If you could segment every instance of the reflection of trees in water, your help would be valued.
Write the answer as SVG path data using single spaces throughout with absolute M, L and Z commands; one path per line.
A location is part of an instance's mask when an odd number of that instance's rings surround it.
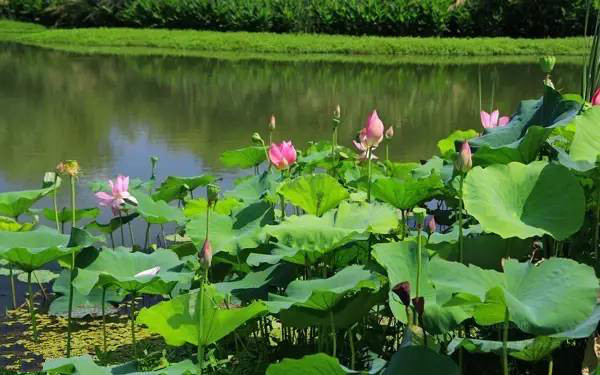
M 79 158 L 88 169 L 108 166 L 115 153 L 110 137 L 114 130 L 133 142 L 141 130 L 148 133 L 151 139 L 165 142 L 169 149 L 188 152 L 201 157 L 207 166 L 218 166 L 218 155 L 226 149 L 247 144 L 252 131 L 261 130 L 265 136 L 267 119 L 272 112 L 278 116 L 277 137 L 293 138 L 298 144 L 320 137 L 329 137 L 331 111 L 338 102 L 342 107 L 344 121 L 339 139 L 348 145 L 355 131 L 361 126 L 368 111 L 376 107 L 387 125 L 403 123 L 396 133 L 394 152 L 396 157 L 407 159 L 427 158 L 434 152 L 436 141 L 456 128 L 478 127 L 479 110 L 477 66 L 458 66 L 408 65 L 396 66 L 338 63 L 287 63 L 252 61 L 237 62 L 177 57 L 133 57 L 76 55 L 26 47 L 6 46 L 0 52 L 0 144 L 3 151 L 0 167 L 8 178 L 24 179 L 51 167 L 62 158 Z M 488 103 L 490 88 L 487 78 L 494 69 L 500 83 L 496 85 L 495 101 L 503 113 L 511 112 L 522 98 L 537 97 L 541 91 L 541 73 L 535 64 L 500 64 L 482 67 L 484 103 Z M 555 85 L 573 90 L 580 74 L 575 66 L 558 67 L 555 77 Z

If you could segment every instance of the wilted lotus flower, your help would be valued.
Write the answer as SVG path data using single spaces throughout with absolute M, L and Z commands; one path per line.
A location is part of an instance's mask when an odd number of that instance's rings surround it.
M 207 239 L 206 239 L 203 245 L 203 247 L 200 254 L 200 259 L 201 263 L 207 267 L 211 267 L 212 257 L 213 255 L 211 242 Z
M 406 281 L 405 281 L 396 285 L 392 290 L 400 299 L 402 302 L 406 307 L 410 306 L 411 299 L 410 296 L 410 282 Z
M 420 296 L 422 297 L 416 297 L 412 299 L 412 302 L 415 309 L 419 317 L 423 317 L 422 316 L 424 312 L 424 306 L 425 302 L 424 301 L 424 297 Z
M 427 224 L 430 235 L 431 234 L 435 232 L 437 227 L 437 224 L 435 220 L 435 218 L 432 214 L 429 219 Z
M 505 126 L 510 121 L 510 117 L 506 116 L 499 117 L 501 116 L 498 110 L 495 110 L 490 114 L 485 111 L 481 111 L 480 114 L 482 126 L 487 129 L 491 129 L 493 128 Z
M 367 119 L 365 127 L 361 130 L 360 137 L 361 143 L 367 146 L 367 148 L 376 147 L 382 141 L 384 134 L 384 125 L 378 116 L 377 112 L 375 109 Z
M 280 144 L 273 143 L 270 147 L 268 152 L 269 158 L 271 162 L 277 169 L 281 170 L 286 169 L 291 165 L 295 163 L 297 155 L 296 151 L 291 141 L 285 142 L 285 141 Z
M 270 120 L 268 126 L 271 131 L 274 131 L 276 127 L 276 119 L 274 115 L 273 114 L 270 118 Z
M 75 160 L 64 160 L 66 161 L 61 161 L 56 167 L 56 172 L 60 175 L 67 175 L 73 177 L 79 176 L 78 175 L 80 171 L 80 167 L 77 161 Z
M 460 172 L 465 173 L 469 171 L 472 167 L 472 155 L 470 147 L 466 140 L 462 145 L 459 153 L 456 159 L 455 164 L 455 168 Z
M 99 192 L 95 194 L 96 197 L 100 206 L 111 207 L 112 211 L 115 216 L 119 214 L 123 204 L 127 202 L 137 204 L 137 200 L 128 192 L 129 178 L 128 176 L 123 176 L 119 175 L 114 182 L 110 179 L 108 182 L 111 189 L 111 194 L 104 192 Z
M 591 104 L 594 106 L 600 105 L 600 88 L 598 88 L 594 93 L 591 99 Z
M 353 139 L 353 143 L 355 147 L 359 152 L 360 153 L 359 158 L 361 160 L 366 160 L 368 156 L 368 146 L 367 146 L 362 139 L 360 143 Z M 370 157 L 373 161 L 373 159 L 378 159 L 376 155 L 375 155 L 372 151 Z
M 393 138 L 394 134 L 394 130 L 393 126 L 390 126 L 385 132 L 385 138 L 389 140 L 389 139 Z
M 159 272 L 161 267 L 157 266 L 140 272 L 133 276 L 136 278 L 138 278 L 150 276 L 156 276 Z

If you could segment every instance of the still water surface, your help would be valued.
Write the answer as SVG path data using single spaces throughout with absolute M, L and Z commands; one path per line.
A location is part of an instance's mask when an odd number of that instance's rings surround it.
M 159 177 L 208 173 L 224 178 L 224 186 L 229 186 L 240 171 L 225 170 L 217 158 L 224 150 L 248 146 L 252 132 L 259 131 L 267 140 L 267 121 L 272 113 L 278 118 L 275 139 L 291 140 L 301 148 L 310 140 L 330 137 L 331 112 L 337 103 L 341 105 L 343 116 L 339 142 L 351 147 L 351 138 L 362 125 L 368 112 L 376 108 L 385 124 L 397 126 L 390 153 L 396 161 L 426 159 L 436 152 L 436 142 L 456 129 L 479 128 L 479 75 L 481 79 L 483 106 L 488 110 L 492 102 L 504 114 L 510 114 L 523 98 L 537 98 L 541 93 L 541 72 L 536 64 L 456 64 L 400 65 L 306 62 L 231 61 L 184 57 L 153 57 L 80 55 L 28 47 L 0 44 L 0 191 L 39 188 L 44 171 L 52 170 L 61 159 L 78 159 L 83 168 L 82 186 L 93 179 L 111 177 L 119 173 L 146 179 L 150 173 L 149 156 L 159 156 Z M 578 91 L 581 69 L 576 65 L 558 63 L 554 75 L 555 86 L 566 91 Z M 93 196 L 83 188 L 80 206 L 94 206 Z M 5 300 L 0 294 L 0 311 Z M 61 199 L 66 206 L 67 197 Z

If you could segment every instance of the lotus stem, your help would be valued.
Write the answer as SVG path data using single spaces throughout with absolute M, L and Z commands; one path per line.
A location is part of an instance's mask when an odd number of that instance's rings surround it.
M 31 322 L 32 328 L 33 342 L 37 342 L 38 338 L 37 334 L 36 321 L 35 311 L 33 297 L 33 293 L 32 289 L 31 278 L 32 272 L 28 272 L 28 278 L 29 308 Z
M 597 182 L 597 187 L 596 210 L 596 217 L 594 235 L 594 241 L 593 243 L 595 256 L 597 264 L 600 264 L 599 253 L 599 248 L 600 226 L 600 178 Z
M 131 221 L 128 222 L 129 235 L 130 234 L 131 246 L 133 249 L 135 242 L 134 236 L 131 225 Z
M 370 203 L 371 201 L 371 190 L 372 170 L 372 152 L 373 148 L 369 147 L 367 151 L 368 167 L 368 183 L 367 198 L 367 202 Z
M 353 370 L 355 369 L 355 364 L 356 356 L 354 342 L 354 337 L 352 330 L 353 326 L 351 326 L 348 330 L 349 342 L 351 354 L 351 364 L 350 369 Z
M 548 370 L 547 374 L 549 375 L 552 375 L 553 373 L 553 358 L 551 354 L 550 353 L 548 366 Z
M 285 218 L 285 199 L 283 195 L 284 194 L 280 194 L 280 198 L 281 212 L 281 222 L 283 222 Z
M 459 246 L 459 262 L 464 264 L 463 251 L 464 244 L 463 231 L 463 208 L 464 204 L 463 199 L 463 191 L 464 175 L 462 172 L 460 177 L 459 194 L 459 213 L 458 211 L 459 236 L 458 240 Z
M 33 272 L 33 276 L 35 279 L 43 295 L 45 300 L 49 299 L 46 293 L 42 284 L 35 273 L 36 272 Z
M 67 351 L 66 355 L 68 359 L 71 354 L 71 342 L 72 320 L 73 296 L 74 291 L 73 288 L 73 282 L 75 270 L 75 252 L 71 252 L 71 256 L 70 274 L 69 295 L 68 313 L 67 326 Z M 73 176 L 70 177 L 71 189 L 71 198 L 72 220 L 72 228 L 76 228 L 76 218 L 75 214 L 76 206 L 76 200 L 75 177 Z
M 103 353 L 107 353 L 107 345 L 106 324 L 105 304 L 106 292 L 106 286 L 103 286 L 102 291 L 101 312 L 102 310 L 102 325 L 103 345 Z
M 123 224 L 124 226 L 122 214 L 120 210 L 119 211 L 119 218 L 120 226 L 121 238 L 121 242 L 122 246 L 125 246 L 124 237 L 124 235 Z
M 137 358 L 137 349 L 135 331 L 135 308 L 136 310 L 135 302 L 136 294 L 135 291 L 132 295 L 130 306 L 130 311 L 131 331 L 132 343 L 134 358 L 138 359 Z
M 144 249 L 147 249 L 149 244 L 149 240 L 150 228 L 151 224 L 149 223 L 147 223 L 147 226 L 145 234 Z
M 13 309 L 16 309 L 17 307 L 16 296 L 15 284 L 13 270 L 12 264 L 9 263 L 9 275 L 11 287 L 11 293 L 12 299 Z
M 503 375 L 507 375 L 509 374 L 508 363 L 508 354 L 507 345 L 508 339 L 509 317 L 509 312 L 507 307 L 505 310 L 505 316 L 503 330 L 503 346 L 502 359 L 503 371 Z
M 337 338 L 335 325 L 334 321 L 333 310 L 330 310 L 329 313 L 330 322 L 332 331 L 331 333 L 332 335 L 332 343 L 333 347 L 332 352 L 332 356 L 334 357 L 336 356 L 337 346 Z
M 199 300 L 198 325 L 198 333 L 197 354 L 197 358 L 199 374 L 200 375 L 203 373 L 204 355 L 205 348 L 202 342 L 203 333 L 202 326 L 204 295 L 205 284 L 208 280 L 208 267 L 205 267 L 204 276 L 201 280 Z
M 53 200 L 55 221 L 57 229 L 57 231 L 61 232 L 61 228 L 58 215 L 57 193 L 57 186 L 58 176 L 55 172 L 54 179 Z
M 385 145 L 386 161 L 389 161 L 389 141 L 388 143 L 386 140 Z
M 110 235 L 111 243 L 113 251 L 115 248 L 115 244 L 113 232 L 111 230 Z
M 416 297 L 420 296 L 419 291 L 420 293 L 420 277 L 422 265 L 422 247 L 421 230 L 421 226 L 417 225 L 418 232 L 417 235 L 418 235 L 417 240 L 417 267 L 416 288 Z

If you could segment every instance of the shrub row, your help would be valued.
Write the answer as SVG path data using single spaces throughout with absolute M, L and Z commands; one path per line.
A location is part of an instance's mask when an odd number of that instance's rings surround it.
M 0 15 L 17 19 L 64 27 L 117 26 L 166 28 L 182 28 L 233 31 L 306 32 L 355 35 L 468 36 L 555 37 L 581 35 L 584 29 L 586 9 L 586 0 L 464 0 L 456 4 L 456 0 L 0 0 Z

